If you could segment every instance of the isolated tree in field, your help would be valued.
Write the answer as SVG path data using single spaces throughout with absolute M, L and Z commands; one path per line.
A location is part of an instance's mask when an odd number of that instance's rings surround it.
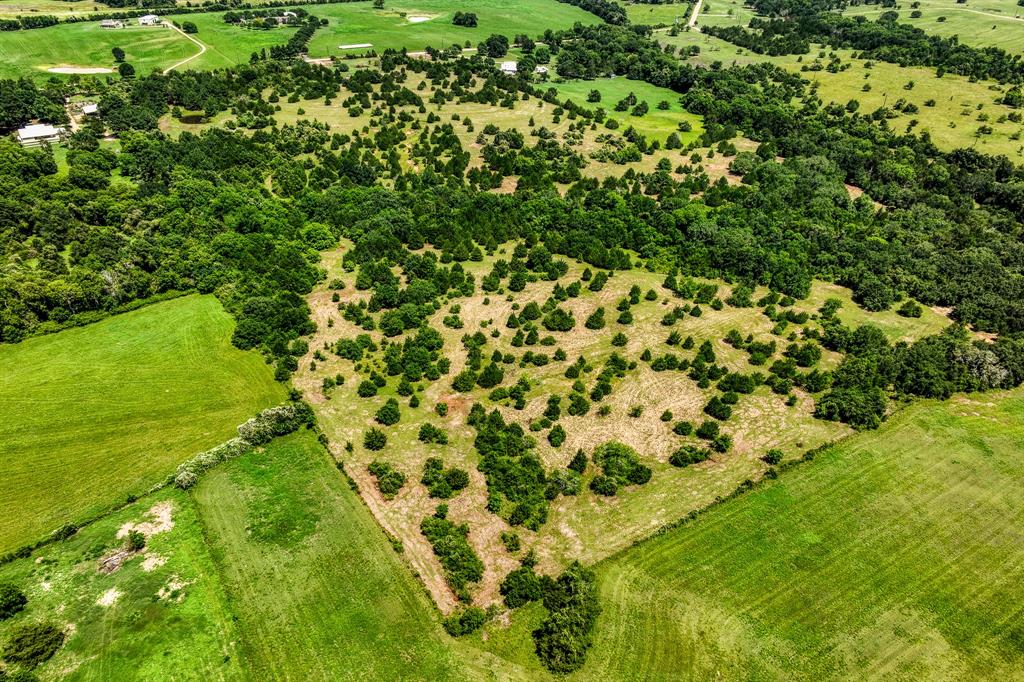
M 383 0 L 374 0 L 373 5 L 374 9 L 383 9 L 385 5 L 385 1 Z
M 120 63 L 124 61 L 126 55 L 124 50 L 120 46 L 116 46 L 112 48 L 112 54 L 115 62 Z
M 182 31 L 187 34 L 194 34 L 198 33 L 198 28 L 196 24 L 190 21 L 186 21 L 182 23 Z
M 377 451 L 381 450 L 386 446 L 387 440 L 387 436 L 380 430 L 376 428 L 371 428 L 365 433 L 363 443 L 365 448 L 372 451 Z
M 457 26 L 468 27 L 476 27 L 478 23 L 477 15 L 473 12 L 464 12 L 458 11 L 454 14 L 452 23 Z
M 131 78 L 135 76 L 135 71 L 134 67 L 130 64 L 126 62 L 122 62 L 118 67 L 118 72 L 121 77 L 126 79 Z
M 383 406 L 376 412 L 375 419 L 378 423 L 386 426 L 390 426 L 399 422 L 401 416 L 398 401 L 394 398 L 389 398 Z

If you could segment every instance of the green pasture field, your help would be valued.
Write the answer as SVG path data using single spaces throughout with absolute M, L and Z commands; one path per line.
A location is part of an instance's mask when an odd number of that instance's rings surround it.
M 899 15 L 898 22 L 909 24 L 921 29 L 927 33 L 943 37 L 957 36 L 961 43 L 977 48 L 988 47 L 997 47 L 1012 53 L 1024 53 L 1024 8 L 1020 7 L 1015 0 L 972 0 L 958 5 L 955 0 L 920 0 L 918 9 L 922 15 L 916 19 L 910 15 L 915 10 L 908 1 L 899 2 L 895 8 L 883 8 L 878 5 L 866 5 L 850 6 L 843 13 L 850 16 L 865 16 L 873 21 L 884 11 L 896 10 Z M 940 22 L 938 17 L 945 17 L 945 21 Z
M 179 22 L 188 21 L 194 22 L 199 30 L 193 37 L 206 45 L 207 50 L 180 68 L 196 70 L 209 70 L 228 67 L 248 62 L 253 53 L 272 46 L 286 44 L 296 29 L 284 26 L 269 30 L 248 29 L 224 22 L 222 13 L 202 13 L 183 16 L 169 17 Z M 320 16 L 320 6 L 305 7 L 313 14 Z M 193 53 L 200 51 L 193 45 Z
M 0 461 L 4 461 L 4 475 L 0 480 L 0 554 L 35 540 L 66 523 L 80 520 L 121 502 L 130 494 L 140 495 L 169 474 L 183 460 L 234 435 L 235 427 L 259 410 L 282 401 L 285 389 L 273 380 L 272 370 L 256 352 L 241 352 L 229 344 L 233 322 L 214 297 L 193 295 L 152 305 L 87 326 L 0 347 Z
M 126 61 L 134 66 L 139 75 L 147 74 L 156 69 L 164 69 L 196 53 L 199 48 L 178 32 L 162 27 L 144 27 L 129 25 L 122 29 L 102 29 L 98 22 L 83 22 L 29 30 L 0 32 L 0 77 L 44 77 L 52 75 L 46 69 L 62 66 L 117 69 L 111 51 L 113 47 L 120 47 L 126 51 Z
M 1019 605 L 1024 599 L 1024 545 L 1019 537 L 1024 517 L 1024 469 L 1019 456 L 1024 443 L 1024 392 L 1016 391 L 917 403 L 894 415 L 879 431 L 857 435 L 754 491 L 716 507 L 695 522 L 650 539 L 598 565 L 602 612 L 586 667 L 570 679 L 1019 679 L 1024 673 Z M 478 646 L 529 666 L 533 660 L 530 632 L 543 612 L 536 607 L 516 613 L 507 629 L 495 623 L 473 638 Z
M 464 673 L 424 592 L 405 567 L 355 493 L 351 491 L 311 432 L 302 432 L 273 441 L 261 452 L 254 452 L 208 473 L 195 490 L 194 495 L 210 546 L 234 612 L 241 641 L 241 663 L 249 680 L 317 679 L 459 679 Z
M 667 88 L 658 87 L 642 81 L 630 80 L 624 77 L 580 81 L 555 82 L 552 86 L 558 90 L 560 97 L 569 97 L 583 106 L 591 109 L 604 108 L 608 116 L 617 119 L 621 125 L 619 132 L 628 126 L 632 126 L 647 137 L 663 140 L 678 129 L 678 124 L 685 121 L 691 123 L 692 133 L 678 133 L 684 144 L 696 138 L 703 127 L 701 118 L 684 110 L 679 103 L 679 94 Z M 614 110 L 615 104 L 631 93 L 635 94 L 639 101 L 645 101 L 649 107 L 648 113 L 640 117 L 631 115 L 629 111 L 619 112 Z M 587 98 L 590 91 L 597 89 L 602 95 L 600 103 L 588 103 Z M 663 111 L 656 106 L 661 102 L 668 102 L 669 108 Z
M 21 16 L 29 16 L 35 14 L 57 16 L 64 16 L 86 14 L 93 12 L 110 12 L 110 7 L 94 0 L 78 0 L 71 2 L 64 0 L 0 0 L 0 18 L 11 18 Z
M 29 599 L 25 611 L 0 624 L 0 640 L 5 642 L 12 629 L 26 622 L 47 621 L 67 629 L 66 643 L 56 656 L 35 671 L 42 680 L 153 680 L 178 679 L 237 680 L 241 675 L 237 628 L 204 541 L 202 524 L 188 495 L 176 489 L 165 489 L 94 523 L 67 540 L 39 549 L 34 555 L 0 567 L 0 580 L 16 584 Z M 169 518 L 174 527 L 148 537 L 145 551 L 135 555 L 110 574 L 99 571 L 99 560 L 125 545 L 116 535 L 123 524 L 149 521 L 147 511 L 169 504 Z
M 473 47 L 495 32 L 510 37 L 523 33 L 537 38 L 547 29 L 557 30 L 571 27 L 574 23 L 597 24 L 601 21 L 594 15 L 570 5 L 551 0 L 522 0 L 512 3 L 501 0 L 399 0 L 378 11 L 368 3 L 348 3 L 317 6 L 309 9 L 316 16 L 328 19 L 331 24 L 318 30 L 310 42 L 309 53 L 311 57 L 341 56 L 373 50 L 380 52 L 387 48 L 421 50 L 428 46 L 439 48 L 465 44 L 468 40 Z M 478 14 L 478 26 L 474 28 L 459 27 L 451 24 L 455 11 L 469 11 Z M 371 43 L 373 48 L 342 50 L 339 45 Z M 414 23 L 410 18 L 427 17 L 426 21 Z
M 677 24 L 683 27 L 687 23 L 692 12 L 693 3 L 687 1 L 659 4 L 647 4 L 643 3 L 627 4 L 626 9 L 630 23 L 640 25 L 668 25 Z

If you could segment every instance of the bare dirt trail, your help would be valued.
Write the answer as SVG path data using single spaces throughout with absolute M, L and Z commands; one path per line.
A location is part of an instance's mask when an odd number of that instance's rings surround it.
M 199 52 L 187 58 L 176 63 L 164 70 L 164 73 L 168 73 L 175 69 L 180 67 L 196 59 L 204 54 L 208 49 L 206 45 L 197 39 L 186 33 L 176 26 L 169 22 L 164 22 L 164 25 L 174 30 L 201 48 Z
M 691 28 L 695 28 L 699 14 L 703 4 L 703 0 L 696 0 L 693 10 L 687 25 Z

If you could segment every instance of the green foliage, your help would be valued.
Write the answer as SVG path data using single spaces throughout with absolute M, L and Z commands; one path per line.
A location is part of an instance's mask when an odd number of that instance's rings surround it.
M 469 476 L 466 471 L 458 468 L 445 468 L 441 459 L 436 457 L 430 457 L 425 461 L 423 474 L 420 482 L 427 487 L 431 498 L 449 499 L 469 485 Z
M 365 432 L 363 440 L 363 444 L 366 449 L 372 451 L 382 451 L 387 444 L 387 437 L 384 432 L 374 427 Z
M 8 619 L 22 610 L 27 603 L 27 599 L 23 592 L 14 584 L 7 582 L 0 582 L 0 621 Z
M 669 459 L 669 463 L 676 467 L 684 467 L 706 461 L 711 457 L 711 451 L 705 448 L 701 448 L 691 445 L 684 445 L 672 453 Z
M 530 602 L 541 599 L 542 595 L 541 578 L 533 571 L 532 567 L 520 566 L 506 575 L 500 586 L 500 592 L 504 599 L 506 605 L 510 608 L 517 608 Z
M 650 468 L 640 463 L 638 454 L 630 447 L 620 442 L 611 441 L 598 446 L 594 451 L 593 460 L 601 470 L 601 474 L 593 479 L 590 488 L 599 494 L 608 496 L 616 494 L 619 487 L 631 484 L 643 484 L 650 480 L 651 474 Z
M 544 594 L 543 601 L 548 613 L 543 622 L 533 633 L 538 656 L 547 669 L 559 674 L 572 672 L 582 667 L 593 638 L 594 625 L 601 610 L 598 600 L 595 574 L 577 562 L 573 562 Z
M 390 500 L 397 494 L 404 485 L 406 481 L 406 475 L 396 469 L 389 463 L 379 460 L 375 460 L 368 465 L 368 470 L 376 479 L 378 489 L 384 498 Z
M 54 624 L 46 622 L 30 622 L 17 625 L 11 629 L 3 650 L 3 658 L 8 662 L 33 668 L 50 659 L 60 648 L 64 642 L 65 634 L 63 629 Z
M 468 583 L 477 582 L 483 577 L 484 565 L 466 540 L 469 530 L 466 524 L 456 525 L 446 519 L 430 516 L 423 519 L 420 526 L 421 531 L 430 543 L 444 570 L 446 581 L 457 592 L 464 590 Z
M 394 398 L 389 398 L 382 407 L 378 409 L 375 415 L 375 421 L 380 424 L 386 426 L 394 425 L 400 421 L 401 415 L 398 401 Z
M 473 633 L 481 628 L 487 621 L 489 617 L 486 611 L 478 607 L 471 606 L 461 610 L 447 617 L 443 621 L 443 627 L 452 637 L 458 637 Z

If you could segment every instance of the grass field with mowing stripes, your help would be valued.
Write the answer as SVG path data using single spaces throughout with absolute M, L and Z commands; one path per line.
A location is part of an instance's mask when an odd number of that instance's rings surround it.
M 598 565 L 603 610 L 588 663 L 575 679 L 1019 679 L 1024 673 L 1024 635 L 1019 604 L 1024 603 L 1024 461 L 1024 392 L 1018 390 L 912 405 L 890 419 L 879 431 L 855 437 L 757 490 L 721 505 L 690 525 L 667 532 Z M 492 626 L 482 647 L 529 664 L 530 632 L 541 614 L 534 608 L 517 615 L 507 631 Z
M 282 401 L 285 389 L 273 380 L 272 371 L 257 352 L 241 352 L 229 344 L 233 321 L 213 296 L 187 296 L 115 316 L 95 324 L 0 347 L 0 461 L 4 462 L 4 476 L 0 478 L 0 554 L 28 543 L 69 522 L 74 522 L 124 501 L 126 494 L 141 494 L 168 475 L 179 462 L 234 435 L 236 426 L 263 408 Z

